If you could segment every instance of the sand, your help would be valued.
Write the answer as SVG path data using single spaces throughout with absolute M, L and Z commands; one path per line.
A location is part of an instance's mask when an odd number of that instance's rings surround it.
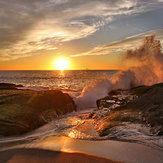
M 70 153 L 55 151 L 46 150 L 33 148 L 34 149 L 27 149 L 24 148 L 20 149 L 12 149 L 0 152 L 0 163 L 118 163 L 117 161 L 113 161 L 113 160 L 101 157 L 79 153 Z

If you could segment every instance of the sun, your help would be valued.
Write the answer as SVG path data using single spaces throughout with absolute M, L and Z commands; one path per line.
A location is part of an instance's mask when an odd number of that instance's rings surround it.
M 57 70 L 67 70 L 69 65 L 68 60 L 64 58 L 58 58 L 55 62 L 55 66 Z

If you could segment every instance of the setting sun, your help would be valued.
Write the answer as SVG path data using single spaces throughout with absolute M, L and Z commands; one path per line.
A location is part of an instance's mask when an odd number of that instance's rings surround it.
M 69 61 L 64 58 L 60 58 L 55 61 L 55 66 L 57 70 L 67 70 L 69 65 L 68 62 Z

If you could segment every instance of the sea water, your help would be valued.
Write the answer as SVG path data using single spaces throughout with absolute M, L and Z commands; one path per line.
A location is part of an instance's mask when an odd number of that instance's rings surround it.
M 44 89 L 58 89 L 63 91 L 74 92 L 81 92 L 84 87 L 92 83 L 93 82 L 102 78 L 111 76 L 117 72 L 117 70 L 66 70 L 62 71 L 54 70 L 43 70 L 45 71 L 39 70 L 23 70 L 19 71 L 0 71 L 0 83 L 7 83 L 20 84 L 24 86 L 26 88 L 39 90 Z

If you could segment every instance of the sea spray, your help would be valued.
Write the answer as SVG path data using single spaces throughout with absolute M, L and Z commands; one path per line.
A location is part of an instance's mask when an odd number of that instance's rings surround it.
M 112 85 L 113 85 L 112 89 L 128 89 L 134 86 L 135 86 L 135 82 L 136 78 L 134 72 L 130 70 L 124 71 L 126 70 L 122 70 L 116 73 L 116 74 L 112 76 L 111 81 Z
M 163 81 L 163 54 L 161 51 L 161 45 L 160 41 L 155 39 L 155 35 L 151 35 L 144 38 L 142 45 L 138 48 L 134 50 L 128 50 L 125 54 L 123 59 L 123 63 L 130 63 L 130 64 L 134 63 L 134 66 L 128 65 L 126 65 L 127 69 L 124 71 L 128 71 L 128 70 L 132 71 L 135 75 L 135 79 L 134 83 L 137 85 L 152 85 Z
M 110 89 L 111 91 L 112 87 L 112 84 L 110 80 L 108 79 L 100 79 L 102 80 L 98 80 L 90 85 L 87 86 L 83 88 L 81 95 L 77 97 L 74 99 L 78 108 L 83 109 L 85 108 L 86 109 L 90 107 L 96 107 L 96 99 L 98 99 L 102 97 L 106 96 Z
M 96 100 L 105 96 L 109 93 L 108 92 L 114 89 L 128 89 L 135 86 L 142 85 L 150 85 L 155 84 L 161 82 L 163 82 L 163 54 L 161 51 L 161 46 L 160 41 L 155 39 L 155 35 L 151 35 L 144 38 L 142 45 L 138 48 L 134 50 L 128 50 L 124 55 L 122 61 L 125 65 L 123 70 L 119 71 L 114 75 L 110 78 L 100 79 L 101 78 L 99 75 L 99 80 L 96 80 L 96 82 L 83 88 L 81 95 L 75 98 L 74 99 L 78 108 L 83 109 L 85 109 L 96 106 Z

